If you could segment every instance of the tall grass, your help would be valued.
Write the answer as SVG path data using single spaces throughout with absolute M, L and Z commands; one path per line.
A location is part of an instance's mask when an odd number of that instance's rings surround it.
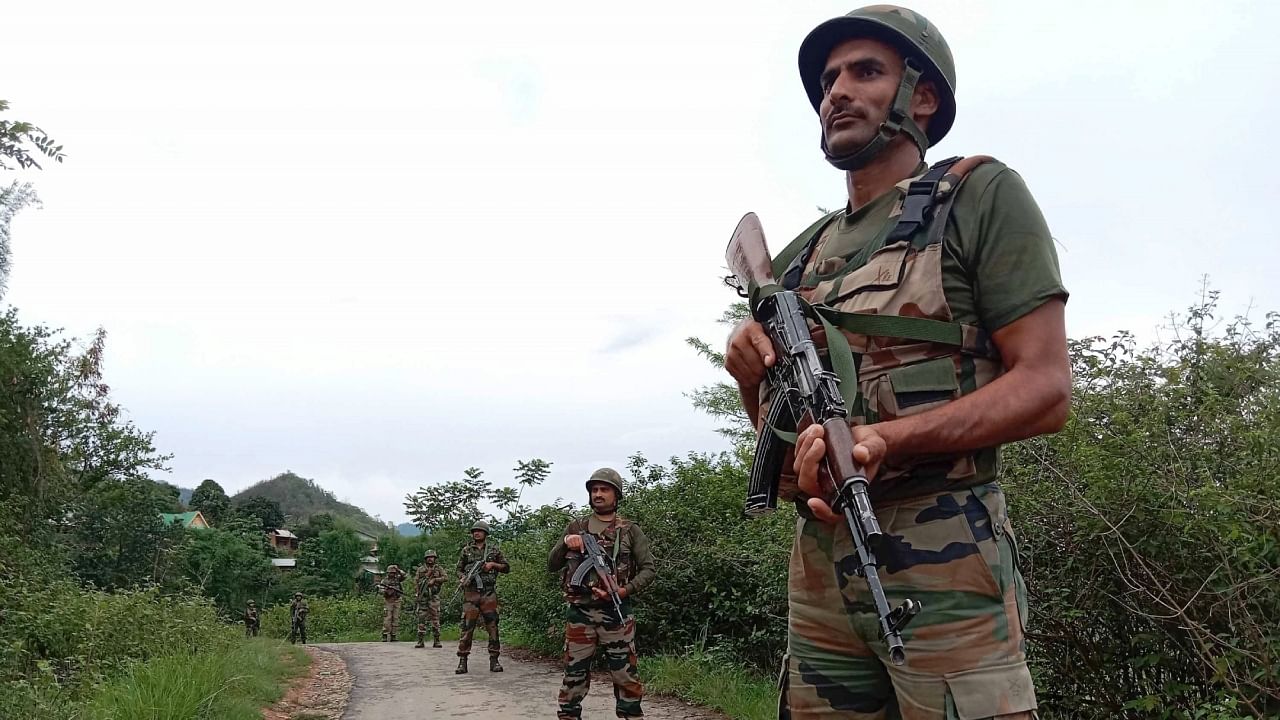
M 660 655 L 641 658 L 639 670 L 647 691 L 674 696 L 702 705 L 720 710 L 736 720 L 774 720 L 777 716 L 777 692 L 775 679 L 749 671 L 740 663 L 717 658 L 714 654 L 695 652 L 680 656 Z
M 137 665 L 105 686 L 91 698 L 82 712 L 75 716 L 79 720 L 261 720 L 261 706 L 280 698 L 285 680 L 304 671 L 311 660 L 302 648 L 267 639 L 255 639 L 205 652 L 183 652 L 157 658 Z

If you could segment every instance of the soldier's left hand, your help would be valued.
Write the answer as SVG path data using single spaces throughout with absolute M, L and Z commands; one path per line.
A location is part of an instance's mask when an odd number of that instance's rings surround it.
M 829 502 L 831 498 L 826 497 L 818 482 L 819 466 L 826 452 L 823 426 L 814 423 L 798 436 L 794 467 L 797 474 L 799 490 L 812 497 L 806 503 L 817 519 L 830 523 L 840 522 L 841 516 L 832 511 Z M 886 442 L 875 425 L 851 427 L 854 443 L 853 456 L 855 461 L 862 466 L 869 481 L 875 478 L 887 450 Z
M 492 571 L 498 567 L 498 563 L 490 561 L 483 564 L 483 569 L 487 571 Z

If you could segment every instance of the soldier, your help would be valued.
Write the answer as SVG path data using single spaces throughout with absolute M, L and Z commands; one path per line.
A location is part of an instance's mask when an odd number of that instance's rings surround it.
M 820 122 L 822 150 L 831 164 L 846 172 L 847 205 L 811 226 L 774 260 L 774 278 L 812 303 L 826 305 L 856 358 L 856 376 L 840 378 L 858 392 L 850 408 L 855 460 L 871 480 L 869 493 L 885 537 L 876 549 L 883 586 L 892 607 L 909 597 L 923 602 L 923 610 L 903 632 L 905 666 L 890 663 L 865 580 L 857 574 L 850 532 L 821 495 L 816 477 L 826 447 L 820 425 L 803 431 L 779 488 L 800 512 L 789 568 L 789 652 L 783 677 L 790 718 L 1033 718 L 1038 704 L 1025 658 L 1026 596 L 1004 496 L 996 481 L 999 445 L 1060 430 L 1068 415 L 1071 385 L 1064 325 L 1066 297 L 1051 236 L 1037 205 L 1020 177 L 1005 165 L 982 156 L 926 166 L 923 153 L 946 135 L 955 118 L 955 65 L 939 29 L 906 8 L 876 4 L 820 24 L 800 45 L 801 81 Z M 759 323 L 749 319 L 733 330 L 726 351 L 726 369 L 737 379 L 745 407 L 760 433 L 772 395 L 765 372 L 775 353 Z M 826 333 L 814 331 L 814 341 L 826 351 Z
M 243 620 L 245 627 L 246 637 L 254 637 L 258 636 L 260 624 L 259 614 L 254 600 L 251 599 L 247 601 L 247 606 L 243 616 Z
M 498 547 L 487 542 L 489 526 L 487 522 L 478 519 L 471 528 L 472 541 L 462 549 L 457 566 L 459 581 L 463 594 L 463 611 L 460 640 L 457 653 L 460 659 L 456 674 L 468 673 L 468 659 L 477 622 L 482 618 L 489 638 L 490 672 L 503 672 L 499 663 L 500 645 L 498 626 L 499 619 L 496 586 L 498 573 L 509 573 L 510 567 Z M 475 580 L 468 578 L 473 568 L 483 590 L 477 589 Z
M 381 590 L 384 600 L 384 621 L 382 635 L 382 642 L 397 642 L 396 637 L 401 600 L 403 595 L 402 583 L 406 575 L 395 563 L 388 567 L 383 581 L 376 586 Z
M 306 618 L 308 611 L 308 606 L 301 592 L 295 592 L 293 599 L 290 605 L 290 612 L 291 624 L 289 638 L 289 642 L 294 643 L 299 640 L 302 644 L 306 645 Z
M 551 551 L 548 566 L 551 572 L 560 574 L 568 606 L 565 632 L 564 677 L 558 698 L 559 706 L 558 719 L 576 719 L 581 717 L 581 702 L 589 691 L 591 663 L 598 646 L 603 647 L 614 686 L 617 718 L 642 718 L 641 701 L 644 689 L 638 677 L 635 643 L 635 623 L 630 600 L 652 583 L 656 576 L 648 539 L 636 524 L 617 515 L 617 508 L 623 497 L 622 477 L 613 469 L 602 468 L 595 471 L 586 482 L 592 515 L 569 522 L 561 541 Z M 621 618 L 609 595 L 600 585 L 594 574 L 590 594 L 581 594 L 568 583 L 583 560 L 583 533 L 594 535 L 608 559 L 621 599 Z
M 442 567 L 437 564 L 437 554 L 435 550 L 428 550 L 424 556 L 424 563 L 419 565 L 415 573 L 415 604 L 417 611 L 417 643 L 414 648 L 421 648 L 425 646 L 424 642 L 426 626 L 430 622 L 433 638 L 433 648 L 441 648 L 439 615 L 440 603 L 439 595 L 441 587 L 446 580 L 446 575 Z

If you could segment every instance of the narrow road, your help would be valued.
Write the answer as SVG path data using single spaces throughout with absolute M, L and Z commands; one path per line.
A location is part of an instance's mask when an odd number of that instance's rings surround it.
M 456 676 L 456 641 L 441 648 L 413 649 L 413 642 L 316 644 L 321 648 L 338 653 L 346 663 L 354 681 L 350 699 L 343 720 L 426 720 L 436 718 L 460 718 L 516 720 L 554 720 L 557 708 L 556 699 L 562 672 L 557 664 L 501 657 L 504 673 L 489 673 L 486 652 L 472 653 L 470 673 Z M 654 720 L 722 720 L 724 716 L 670 699 L 645 697 L 645 717 Z M 612 686 L 606 674 L 593 675 L 591 691 L 584 703 L 583 720 L 615 718 Z

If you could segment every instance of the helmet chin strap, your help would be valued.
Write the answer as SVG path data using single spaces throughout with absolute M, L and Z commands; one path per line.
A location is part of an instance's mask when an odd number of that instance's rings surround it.
M 857 170 L 866 166 L 900 133 L 905 133 L 914 141 L 922 159 L 928 146 L 928 138 L 910 116 L 910 103 L 922 71 L 917 61 L 907 57 L 904 64 L 903 76 L 893 103 L 886 119 L 879 127 L 876 136 L 858 150 L 842 155 L 833 155 L 828 148 L 824 131 L 821 138 L 821 147 L 828 162 L 838 169 L 845 171 Z

